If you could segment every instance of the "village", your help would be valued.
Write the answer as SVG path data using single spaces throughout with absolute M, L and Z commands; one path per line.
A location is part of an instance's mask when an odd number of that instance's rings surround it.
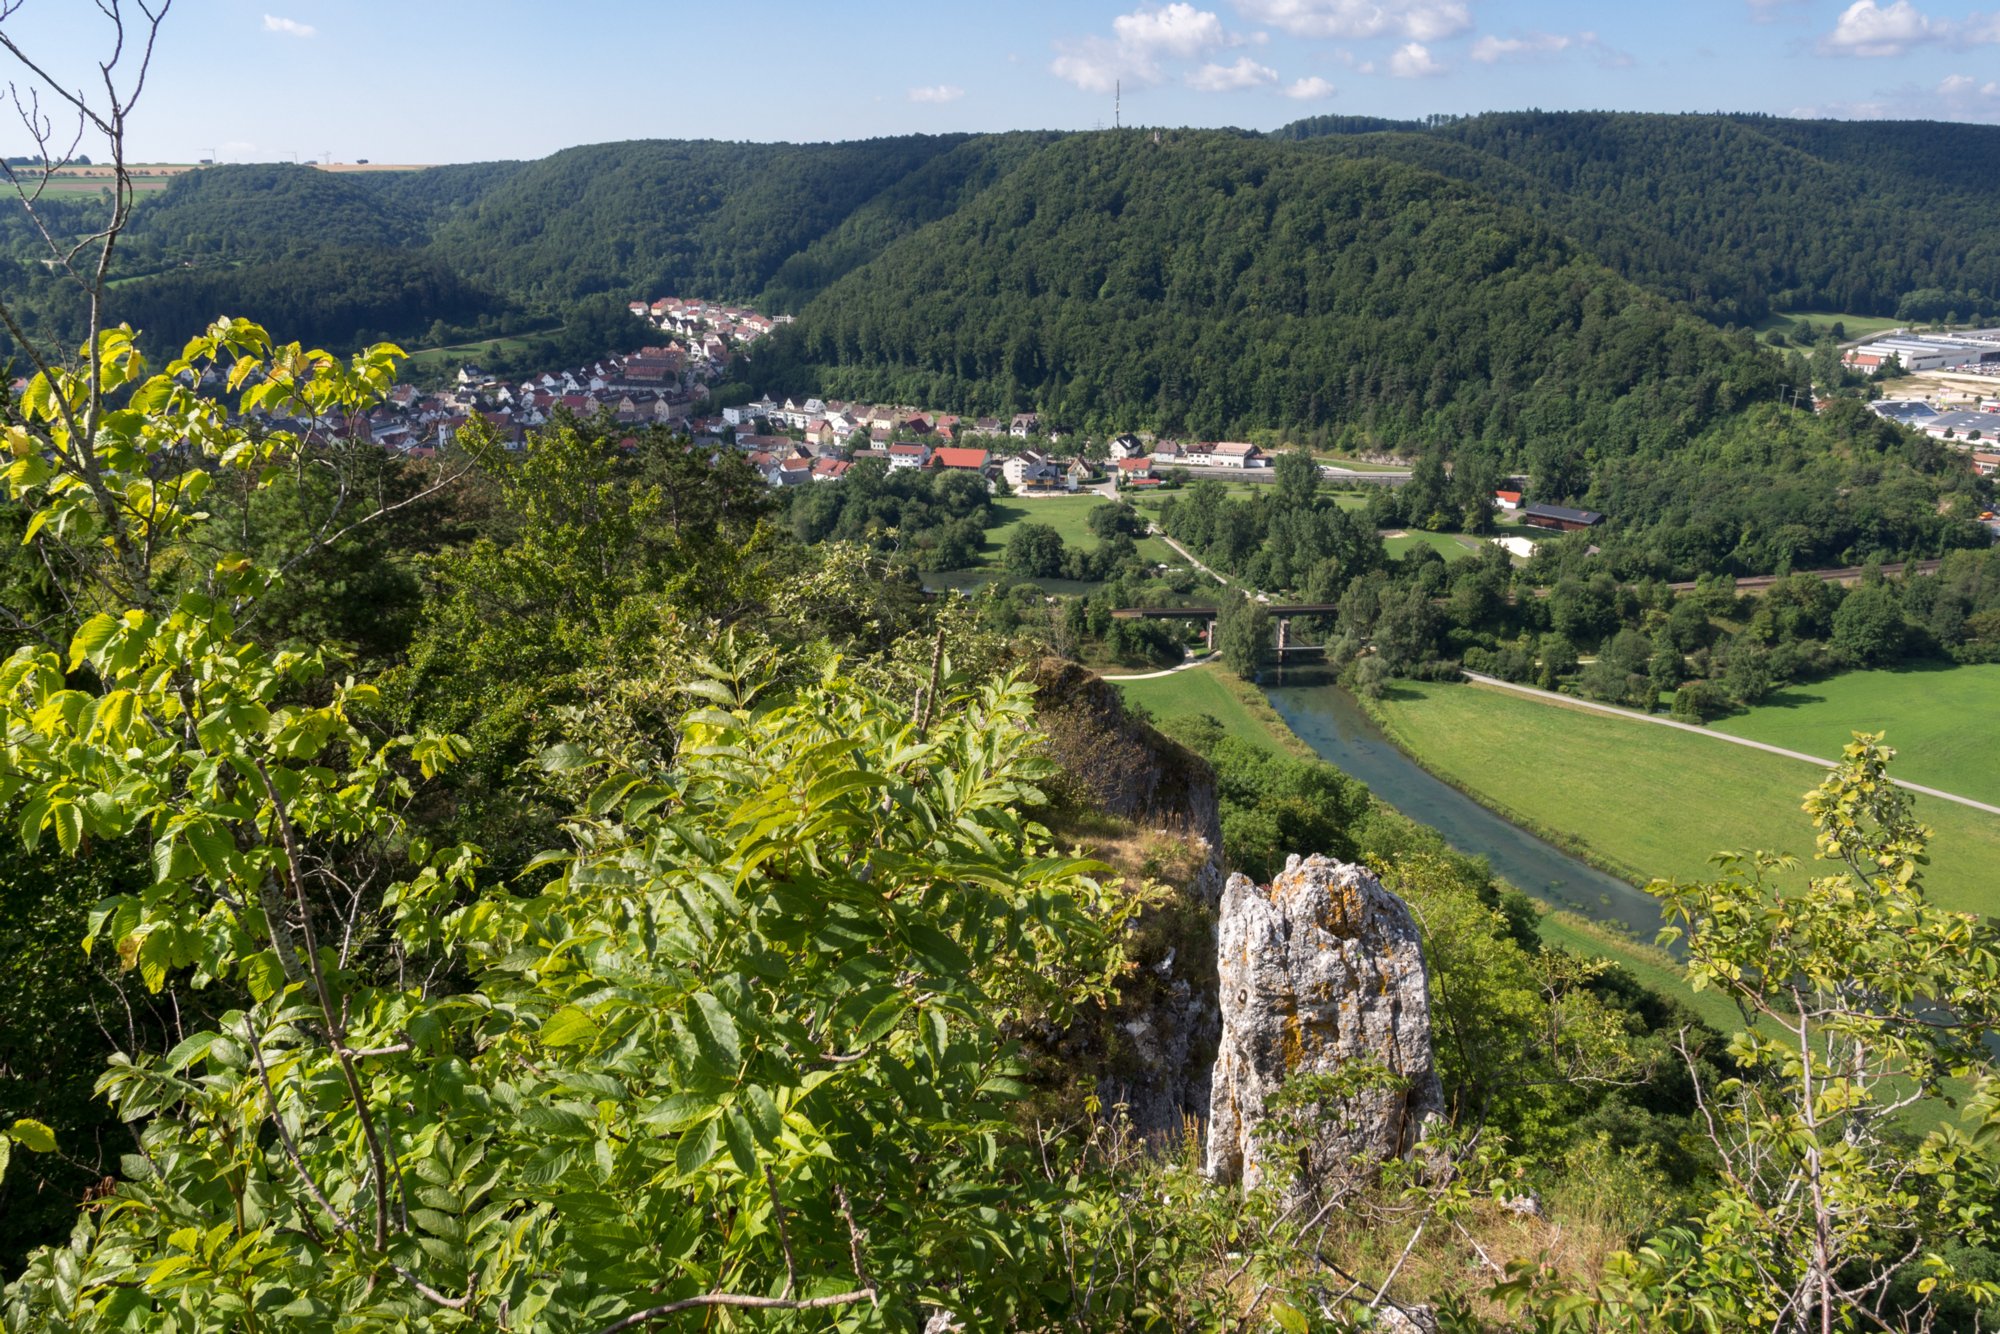
M 452 384 L 434 390 L 398 383 L 377 408 L 345 419 L 310 421 L 271 415 L 263 423 L 271 429 L 314 430 L 419 458 L 450 448 L 475 420 L 504 448 L 522 448 L 528 432 L 548 425 L 561 412 L 588 419 L 603 413 L 633 431 L 665 425 L 736 448 L 774 489 L 837 480 L 856 462 L 873 459 L 889 470 L 922 469 L 972 472 L 1017 494 L 1062 494 L 1101 484 L 1140 488 L 1161 485 L 1169 469 L 1245 471 L 1268 468 L 1272 460 L 1259 445 L 1241 442 L 1184 443 L 1125 432 L 1106 439 L 1087 438 L 1031 413 L 972 418 L 920 407 L 811 398 L 763 399 L 727 406 L 716 405 L 713 392 L 755 342 L 791 319 L 694 299 L 669 297 L 629 303 L 629 310 L 668 337 L 662 343 L 509 383 L 470 364 L 460 367 Z

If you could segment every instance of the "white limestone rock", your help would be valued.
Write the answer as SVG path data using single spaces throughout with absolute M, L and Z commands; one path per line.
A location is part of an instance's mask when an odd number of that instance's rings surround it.
M 1294 855 L 1267 890 L 1240 874 L 1230 876 L 1223 895 L 1218 933 L 1218 971 L 1223 1033 L 1212 1077 L 1206 1170 L 1217 1181 L 1254 1187 L 1265 1173 L 1267 1105 L 1287 1079 L 1300 1074 L 1330 1074 L 1363 1061 L 1396 1075 L 1395 1087 L 1364 1087 L 1314 1108 L 1295 1186 L 1315 1192 L 1414 1149 L 1443 1102 L 1432 1049 L 1426 973 L 1418 930 L 1407 906 L 1364 868 L 1315 855 L 1303 860 Z

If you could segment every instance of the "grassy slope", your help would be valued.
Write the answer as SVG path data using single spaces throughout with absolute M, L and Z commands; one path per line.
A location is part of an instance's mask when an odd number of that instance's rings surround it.
M 1882 731 L 1898 752 L 1897 773 L 1903 778 L 1990 803 L 2000 803 L 2000 709 L 2000 663 L 1974 666 L 1852 673 L 1779 691 L 1755 710 L 1714 723 L 1716 730 L 1833 759 L 1855 730 Z
M 1812 838 L 1799 801 L 1820 776 L 1813 766 L 1684 733 L 1469 686 L 1401 684 L 1380 709 L 1395 739 L 1422 762 L 1489 804 L 1591 852 L 1636 880 L 1654 877 L 1696 878 L 1713 873 L 1707 859 L 1716 851 L 1757 847 L 1811 858 Z M 1918 815 L 1937 829 L 1928 881 L 1938 901 L 1955 908 L 1989 912 L 2000 907 L 1990 870 L 2000 858 L 2000 819 L 1937 800 L 1917 798 Z
M 1207 714 L 1214 716 L 1222 725 L 1226 734 L 1285 753 L 1293 749 L 1282 744 L 1270 724 L 1253 715 L 1246 703 L 1232 688 L 1235 679 L 1227 676 L 1224 669 L 1212 664 L 1152 680 L 1118 683 L 1127 701 L 1144 706 L 1158 722 Z

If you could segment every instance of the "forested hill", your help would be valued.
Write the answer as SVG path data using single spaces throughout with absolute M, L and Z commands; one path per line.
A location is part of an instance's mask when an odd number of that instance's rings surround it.
M 1262 427 L 1351 434 L 1385 444 L 1485 441 L 1510 454 L 1515 441 L 1616 454 L 1667 449 L 1734 404 L 1772 393 L 1777 362 L 1635 288 L 1526 215 L 1466 186 L 1389 161 L 1356 161 L 1216 132 L 1126 133 L 1071 137 L 1051 146 L 953 215 L 895 244 L 819 296 L 762 363 L 775 388 L 808 378 L 829 392 L 991 411 L 1038 408 L 1075 427 L 1148 427 L 1212 438 Z
M 1522 112 L 1422 123 L 1328 116 L 1297 122 L 1273 136 L 1344 156 L 1393 159 L 1439 172 L 1536 213 L 1632 279 L 1721 322 L 1753 323 L 1772 310 L 1827 310 L 1920 319 L 2000 313 L 2000 234 L 1991 223 L 2000 210 L 2000 126 L 1914 122 L 1824 122 L 1748 116 Z
M 812 314 L 819 341 L 805 360 L 849 384 L 866 362 L 873 382 L 966 384 L 969 403 L 1030 400 L 1181 423 L 1378 424 L 1390 438 L 1433 422 L 1482 431 L 1548 393 L 1515 378 L 1558 267 L 1595 261 L 1714 325 L 1748 325 L 1773 308 L 1932 317 L 2000 311 L 2000 127 L 1783 121 L 1770 118 L 1526 112 L 1427 122 L 1323 116 L 1270 135 L 1173 131 L 1151 159 L 1152 132 L 920 136 L 810 145 L 641 140 L 576 148 L 542 159 L 376 174 L 248 165 L 191 172 L 142 205 L 119 256 L 112 312 L 171 340 L 227 310 L 335 347 L 387 336 L 415 346 L 598 323 L 630 297 L 690 293 Z M 1126 245 L 1136 232 L 1091 221 L 1110 173 L 1145 211 L 1153 196 L 1206 217 L 1209 183 L 1262 200 L 1262 221 L 1220 220 L 1228 237 L 1195 235 L 1187 218 L 1155 218 L 1213 301 L 1239 301 L 1229 334 L 1207 327 L 1189 277 Z M 1396 194 L 1442 200 L 1436 235 L 1411 244 L 1413 218 L 1357 220 L 1330 252 L 1296 231 L 1297 220 L 1350 178 Z M 73 332 L 33 231 L 19 214 L 0 214 L 0 269 L 29 327 Z M 1096 330 L 1062 385 L 1037 368 L 1036 339 L 1057 346 L 1096 316 L 1054 313 L 1045 297 L 1094 302 L 1081 279 L 1096 274 L 1106 297 L 1154 323 Z M 1030 257 L 1018 274 L 1035 327 L 1016 332 L 992 315 L 1000 290 L 978 291 L 963 316 L 934 299 L 976 273 L 1000 281 L 1019 250 Z M 1480 278 L 1480 308 L 1440 328 L 1446 296 L 1490 226 L 1508 254 Z M 1231 334 L 1282 337 L 1282 361 L 1242 368 Z M 85 236 L 94 220 L 87 200 L 49 205 L 56 232 Z M 1320 309 L 1348 326 L 1279 335 L 1268 321 Z M 1578 269 L 1572 284 L 1617 306 L 1629 301 Z M 964 261 L 956 273 L 938 273 L 932 244 Z M 1232 287 L 1235 272 L 1262 284 L 1254 303 Z M 914 270 L 951 281 L 925 288 L 903 281 Z M 1561 382 L 1596 375 L 1572 357 Z M 1508 286 L 1510 265 L 1542 285 Z M 1363 314 L 1393 326 L 1364 334 Z
M 657 141 L 604 144 L 565 150 L 510 175 L 440 229 L 434 244 L 439 254 L 465 271 L 523 297 L 557 302 L 600 291 L 640 294 L 683 292 L 740 300 L 755 297 L 786 261 L 840 225 L 864 204 L 963 142 L 963 136 L 915 136 L 837 144 L 808 145 Z

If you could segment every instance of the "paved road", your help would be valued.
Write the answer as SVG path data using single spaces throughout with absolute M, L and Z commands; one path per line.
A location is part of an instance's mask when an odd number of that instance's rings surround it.
M 1827 769 L 1835 768 L 1835 761 L 1673 720 L 1628 709 L 1543 690 L 1468 671 L 1466 677 L 1476 683 L 1538 699 L 1692 733 L 1717 741 L 1733 744 L 1805 762 Z M 1991 814 L 2000 815 L 2000 807 L 1948 792 L 1899 779 L 1892 779 L 1906 790 L 1958 804 Z

